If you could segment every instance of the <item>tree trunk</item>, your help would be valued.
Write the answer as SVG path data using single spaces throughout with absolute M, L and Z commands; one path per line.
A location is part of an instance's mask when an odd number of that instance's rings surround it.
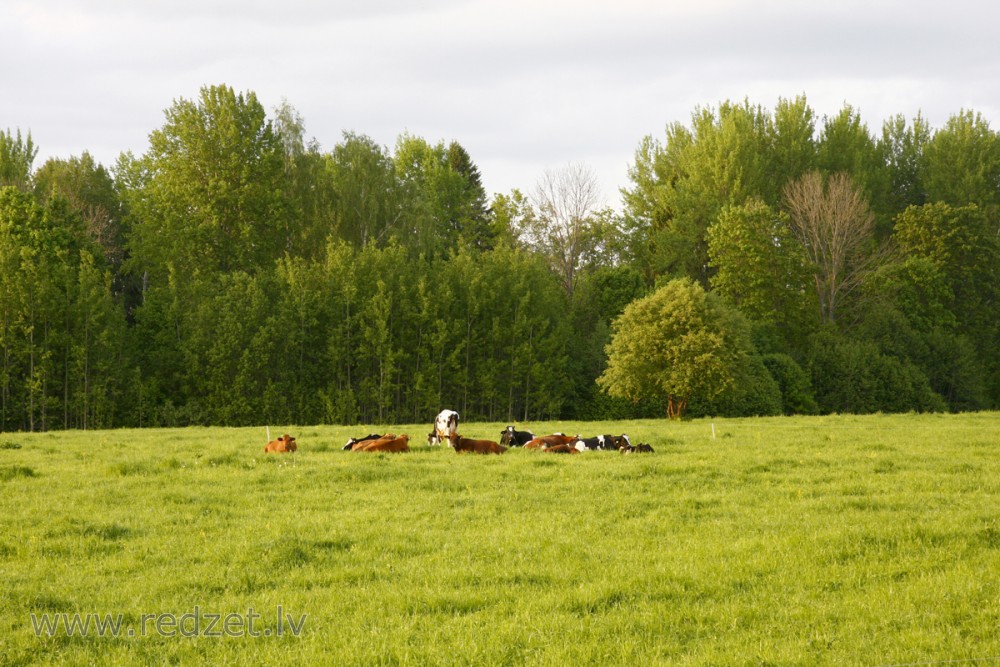
M 681 420 L 688 401 L 687 397 L 678 397 L 673 395 L 669 395 L 668 398 L 667 415 L 668 419 L 677 421 Z

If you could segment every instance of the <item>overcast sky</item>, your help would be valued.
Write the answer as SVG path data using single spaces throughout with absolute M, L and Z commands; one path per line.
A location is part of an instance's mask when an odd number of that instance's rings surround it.
M 365 134 L 391 149 L 403 131 L 433 142 L 459 140 L 479 167 L 488 193 L 532 189 L 544 172 L 577 162 L 591 167 L 600 179 L 607 205 L 616 207 L 636 148 L 643 136 L 663 137 L 668 123 L 689 124 L 694 107 L 747 98 L 771 110 L 779 99 L 804 94 L 819 117 L 836 114 L 846 102 L 857 108 L 874 134 L 891 114 L 912 118 L 919 110 L 935 129 L 962 108 L 981 112 L 994 130 L 1000 129 L 1000 4 L 991 0 L 899 1 L 729 0 L 436 0 L 420 2 L 403 0 L 237 0 L 3 0 L 0 15 L 0 129 L 30 131 L 39 151 L 36 168 L 50 157 L 68 158 L 86 151 L 110 168 L 122 151 L 146 152 L 148 133 L 163 126 L 165 110 L 178 98 L 196 99 L 202 85 L 224 84 L 254 93 L 270 112 L 285 99 L 303 116 L 307 135 L 329 152 L 347 130 Z

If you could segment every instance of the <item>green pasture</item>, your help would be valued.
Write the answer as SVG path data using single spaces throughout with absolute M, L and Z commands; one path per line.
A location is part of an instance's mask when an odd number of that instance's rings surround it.
M 514 449 L 501 457 L 466 455 L 422 444 L 430 424 L 381 427 L 271 426 L 272 438 L 287 430 L 301 447 L 294 455 L 264 455 L 265 429 L 206 428 L 0 434 L 0 665 L 68 664 L 567 665 L 883 665 L 1000 663 L 1000 413 L 715 420 L 524 424 L 538 432 L 621 433 L 654 446 L 654 454 L 592 452 L 570 457 Z M 417 445 L 408 455 L 358 454 L 340 451 L 348 436 L 386 430 L 411 433 Z M 73 614 L 121 616 L 118 633 L 37 631 L 38 619 L 72 618 Z M 254 637 L 238 627 L 226 637 L 206 633 L 207 615 L 232 616 L 230 625 L 257 613 Z M 503 424 L 463 424 L 463 436 L 497 439 Z

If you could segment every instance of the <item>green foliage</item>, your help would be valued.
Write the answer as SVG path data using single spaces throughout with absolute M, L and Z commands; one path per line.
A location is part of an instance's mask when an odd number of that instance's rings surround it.
M 8 130 L 0 132 L 0 188 L 13 187 L 23 191 L 30 190 L 32 174 L 32 165 L 39 149 L 34 145 L 30 132 L 23 139 L 20 130 L 14 135 Z
M 975 205 L 953 207 L 941 201 L 919 207 L 910 207 L 897 217 L 895 237 L 904 253 L 928 259 L 942 272 L 954 295 L 954 303 L 962 326 L 988 325 L 992 315 L 988 309 L 995 303 L 1000 283 L 1000 245 L 992 225 L 982 209 Z
M 42 207 L 28 194 L 12 187 L 0 188 L 0 430 L 111 426 L 115 421 L 114 401 L 120 386 L 124 315 L 111 293 L 111 274 L 97 258 L 101 254 L 89 240 L 81 220 L 61 197 L 52 197 Z
M 362 134 L 347 133 L 328 153 L 307 137 L 303 117 L 285 101 L 269 117 L 254 94 L 206 86 L 194 100 L 175 100 L 142 156 L 123 155 L 111 174 L 88 155 L 49 161 L 32 173 L 36 150 L 30 135 L 0 133 L 0 186 L 0 240 L 0 430 L 143 425 L 426 421 L 445 405 L 469 418 L 525 420 L 547 417 L 629 417 L 677 414 L 690 392 L 693 413 L 737 415 L 831 411 L 976 410 L 1000 405 L 1000 213 L 997 191 L 1000 143 L 981 115 L 965 110 L 934 131 L 921 119 L 890 118 L 876 142 L 854 107 L 818 121 L 804 96 L 779 100 L 772 111 L 745 101 L 695 109 L 689 125 L 671 124 L 662 140 L 642 139 L 623 196 L 624 214 L 600 208 L 592 175 L 583 164 L 544 180 L 530 199 L 517 190 L 487 199 L 478 167 L 461 144 L 401 135 L 391 151 Z M 651 329 L 675 327 L 668 344 L 612 322 L 674 277 L 684 277 L 713 292 L 681 300 L 673 311 L 648 318 Z M 646 379 L 625 391 L 631 379 L 608 366 L 616 337 L 627 341 Z M 819 183 L 810 196 L 793 201 L 789 185 Z M 831 330 L 814 337 L 818 311 Z
M 738 313 L 725 305 L 718 296 L 706 292 L 691 280 L 679 279 L 670 282 L 650 295 L 632 302 L 614 322 L 612 339 L 608 346 L 608 367 L 596 382 L 608 395 L 636 400 L 666 397 L 670 401 L 669 416 L 680 417 L 689 399 L 694 396 L 709 402 L 733 384 L 750 348 L 748 328 Z
M 886 264 L 867 276 L 863 285 L 864 294 L 873 314 L 888 308 L 896 309 L 904 315 L 909 325 L 923 333 L 939 328 L 953 331 L 957 323 L 953 312 L 954 294 L 939 265 L 929 258 L 924 256 L 907 254 L 901 261 Z
M 651 138 L 645 139 L 637 155 L 636 166 L 629 172 L 635 188 L 623 191 L 627 216 L 642 221 L 648 228 L 650 250 L 649 259 L 655 274 L 672 277 L 687 276 L 705 283 L 708 277 L 707 230 L 726 205 L 737 204 L 758 193 L 769 183 L 766 160 L 773 133 L 770 117 L 759 107 L 725 102 L 716 110 L 700 108 L 693 113 L 691 130 L 676 124 L 668 127 L 666 143 L 662 146 Z
M 739 417 L 744 416 L 771 416 L 783 414 L 782 393 L 779 383 L 772 377 L 761 356 L 754 354 L 748 354 L 741 365 L 736 370 L 733 383 L 724 391 L 710 401 L 692 400 L 687 413 L 692 417 L 709 416 Z
M 857 110 L 846 104 L 837 115 L 825 118 L 817 146 L 817 165 L 820 171 L 826 174 L 846 173 L 862 190 L 869 201 L 879 200 L 885 187 L 885 171 L 883 167 L 882 157 L 875 141 Z
M 80 217 L 89 239 L 101 248 L 104 259 L 116 269 L 120 268 L 124 258 L 125 235 L 120 214 L 121 206 L 113 178 L 101 164 L 95 163 L 90 153 L 84 152 L 79 158 L 73 157 L 67 160 L 49 159 L 34 175 L 34 191 L 37 200 L 43 204 L 56 197 L 64 198 L 72 211 Z
M 964 110 L 949 118 L 944 127 L 937 131 L 927 143 L 924 150 L 925 167 L 923 181 L 927 191 L 927 202 L 942 202 L 958 208 L 973 203 L 995 218 L 1000 200 L 997 184 L 1000 180 L 1000 140 L 981 114 L 968 110 Z
M 924 411 L 942 411 L 947 409 L 945 402 L 931 387 L 927 376 L 908 359 L 882 354 L 874 342 L 848 339 L 827 329 L 814 335 L 807 365 L 820 412 L 827 413 L 853 412 L 858 413 Z
M 965 335 L 958 335 L 942 329 L 935 329 L 927 335 L 925 341 L 927 353 L 920 365 L 927 375 L 932 388 L 945 400 L 953 412 L 982 410 L 991 408 L 996 399 L 991 399 L 988 383 L 989 367 L 984 367 L 973 345 Z
M 225 274 L 215 285 L 199 284 L 181 300 L 150 299 L 139 312 L 138 326 L 158 343 L 141 356 L 147 377 L 159 378 L 154 404 L 170 398 L 176 408 L 153 422 L 250 424 L 261 422 L 370 422 L 429 419 L 444 406 L 452 406 L 468 417 L 510 418 L 558 415 L 570 389 L 566 375 L 569 323 L 558 283 L 538 258 L 508 248 L 492 252 L 460 251 L 446 260 L 410 262 L 403 247 L 354 249 L 345 243 L 331 243 L 322 262 L 287 257 L 270 272 Z
M 817 414 L 819 408 L 812 392 L 812 387 L 808 376 L 799 364 L 789 355 L 778 353 L 770 353 L 762 356 L 762 361 L 768 372 L 777 384 L 780 392 L 780 397 L 783 414 L 790 415 L 796 414 L 805 415 Z
M 138 160 L 125 156 L 118 169 L 127 177 L 126 200 L 133 217 L 130 240 L 136 272 L 148 272 L 155 288 L 165 285 L 172 270 L 174 280 L 231 271 L 254 271 L 270 265 L 286 247 L 291 237 L 283 186 L 284 164 L 283 147 L 255 93 L 238 94 L 226 86 L 202 87 L 197 101 L 178 99 L 166 112 L 166 125 L 150 134 L 148 153 Z
M 402 195 L 396 174 L 396 168 L 388 152 L 368 137 L 345 132 L 344 139 L 326 158 L 326 168 L 330 187 L 334 194 L 333 212 L 337 237 L 359 248 L 372 244 L 385 245 L 403 217 L 404 211 L 401 205 Z
M 479 170 L 466 150 L 455 140 L 448 145 L 447 154 L 448 164 L 452 172 L 462 175 L 464 179 L 460 192 L 456 221 L 456 230 L 462 240 L 478 250 L 490 250 L 495 246 L 497 239 L 496 231 L 490 223 L 487 196 Z
M 996 220 L 991 218 L 987 211 L 975 204 L 957 207 L 941 202 L 910 208 L 898 215 L 895 236 L 903 253 L 931 262 L 947 290 L 946 296 L 935 297 L 940 305 L 934 313 L 935 323 L 946 330 L 951 330 L 949 315 L 953 317 L 956 325 L 953 331 L 972 343 L 988 378 L 1000 378 L 1000 363 L 994 353 L 1000 338 L 1000 240 L 996 233 Z M 992 406 L 1000 403 L 1000 386 L 987 379 Z M 946 306 L 950 314 L 938 314 Z
M 895 214 L 912 205 L 920 206 L 926 203 L 927 193 L 923 183 L 925 168 L 925 151 L 931 136 L 931 130 L 926 120 L 919 113 L 908 126 L 903 116 L 897 115 L 885 121 L 881 139 L 878 144 L 883 162 L 886 166 L 888 187 L 887 197 L 881 206 L 875 206 L 879 211 Z
M 787 215 L 776 212 L 761 200 L 751 199 L 743 205 L 725 208 L 708 231 L 708 248 L 710 265 L 716 270 L 710 281 L 713 290 L 731 302 L 750 319 L 764 323 L 773 323 L 782 330 L 788 341 L 802 338 L 815 306 L 808 299 L 811 273 L 805 252 L 792 231 Z

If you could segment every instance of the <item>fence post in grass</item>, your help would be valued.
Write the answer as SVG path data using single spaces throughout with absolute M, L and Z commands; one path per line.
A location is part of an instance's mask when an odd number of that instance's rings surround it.
M 714 423 L 711 423 L 712 438 L 713 440 L 717 438 L 716 437 L 715 427 Z

